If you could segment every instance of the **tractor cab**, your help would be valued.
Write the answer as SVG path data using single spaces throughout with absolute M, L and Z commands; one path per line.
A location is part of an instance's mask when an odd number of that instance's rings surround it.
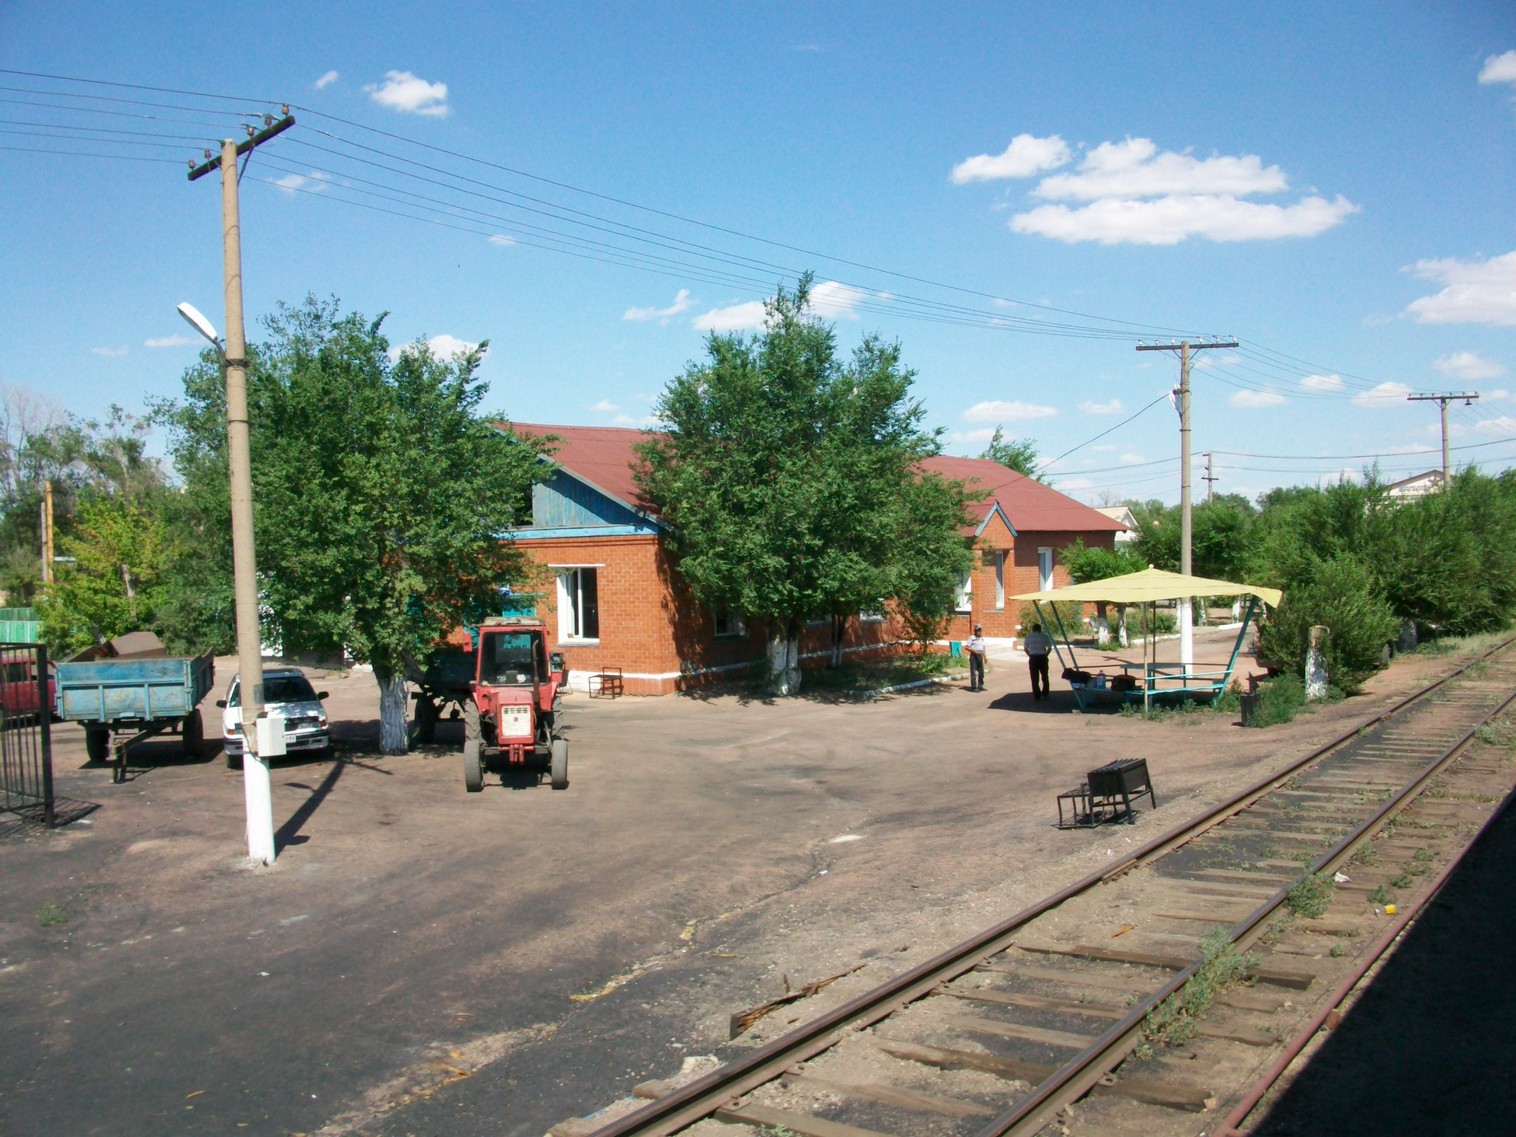
M 567 685 L 567 672 L 560 655 L 547 651 L 547 627 L 535 617 L 491 617 L 478 626 L 472 698 L 465 706 L 465 742 L 464 759 L 466 788 L 473 792 L 481 788 L 486 759 L 497 755 L 513 766 L 547 766 L 554 789 L 567 786 L 567 745 L 557 725 L 557 699 Z

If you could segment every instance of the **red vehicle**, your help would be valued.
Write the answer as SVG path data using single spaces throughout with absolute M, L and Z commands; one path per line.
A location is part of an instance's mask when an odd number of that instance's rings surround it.
M 464 704 L 464 773 L 466 789 L 473 793 L 482 790 L 484 770 L 490 757 L 501 757 L 512 766 L 546 768 L 553 789 L 567 788 L 567 741 L 561 736 L 558 720 L 558 698 L 567 685 L 567 671 L 560 656 L 547 651 L 547 627 L 534 617 L 493 617 L 480 624 L 469 699 Z
M 37 655 L 31 651 L 6 652 L 0 667 L 0 721 L 36 716 L 44 706 L 51 716 L 56 696 L 55 680 L 51 674 L 47 675 L 45 695 L 37 673 Z

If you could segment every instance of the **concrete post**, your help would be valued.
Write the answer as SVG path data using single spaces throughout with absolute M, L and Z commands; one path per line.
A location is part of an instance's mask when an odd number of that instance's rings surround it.
M 1304 681 L 1306 698 L 1308 702 L 1320 701 L 1326 698 L 1329 677 L 1325 666 L 1324 641 L 1329 629 L 1324 626 L 1317 625 L 1310 628 L 1308 649 L 1306 657 Z

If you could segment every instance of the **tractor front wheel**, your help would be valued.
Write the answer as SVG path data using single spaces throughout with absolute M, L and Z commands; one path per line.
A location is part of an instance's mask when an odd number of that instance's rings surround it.
M 552 740 L 550 747 L 550 779 L 551 787 L 555 790 L 560 790 L 568 788 L 568 746 L 566 740 L 560 738 Z
M 476 739 L 471 739 L 465 742 L 463 753 L 464 776 L 466 789 L 469 793 L 480 792 L 483 787 L 483 767 L 481 753 L 481 743 Z

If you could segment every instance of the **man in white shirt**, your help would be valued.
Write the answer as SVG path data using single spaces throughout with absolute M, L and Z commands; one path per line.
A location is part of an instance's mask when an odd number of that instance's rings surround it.
M 1040 623 L 1034 623 L 1030 632 L 1025 638 L 1023 646 L 1028 656 L 1030 674 L 1034 701 L 1046 698 L 1049 692 L 1049 655 L 1053 649 L 1052 638 L 1044 632 Z
M 984 691 L 986 642 L 982 634 L 982 625 L 975 625 L 973 633 L 965 645 L 969 663 L 970 691 Z

